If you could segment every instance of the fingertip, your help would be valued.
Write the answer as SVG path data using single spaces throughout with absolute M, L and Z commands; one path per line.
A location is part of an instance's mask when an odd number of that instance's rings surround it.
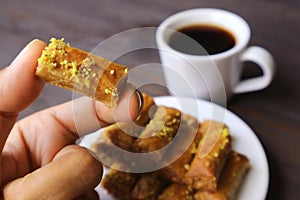
M 19 63 L 24 61 L 24 58 L 32 57 L 33 58 L 38 58 L 41 54 L 42 50 L 44 49 L 47 44 L 43 41 L 38 39 L 34 39 L 30 42 L 24 47 L 13 61 L 10 66 L 18 66 Z
M 39 79 L 35 76 L 35 71 L 38 64 L 37 61 L 46 45 L 46 43 L 38 39 L 34 39 L 25 46 L 11 64 L 10 66 L 0 71 L 0 93 L 6 94 L 5 98 L 1 96 L 2 100 L 0 104 L 0 109 L 1 109 L 7 112 L 19 112 L 35 100 L 42 90 L 44 82 Z
M 100 200 L 97 191 L 93 190 L 91 190 L 91 191 L 83 195 L 80 195 L 82 196 L 76 198 L 75 200 Z
M 143 96 L 140 91 L 139 91 L 132 86 L 133 85 L 128 84 L 125 88 L 124 91 L 121 96 L 117 103 L 117 106 L 113 108 L 109 108 L 104 105 L 103 103 L 95 101 L 95 110 L 98 120 L 101 124 L 101 126 L 105 126 L 116 122 L 127 122 L 135 120 L 138 116 L 143 106 Z
M 139 114 L 143 105 L 143 97 L 140 91 L 136 89 L 131 85 L 128 85 L 125 90 L 124 94 L 123 95 L 119 101 L 117 106 L 113 111 L 115 117 L 115 121 L 126 121 L 135 120 Z
M 35 77 L 35 71 L 38 64 L 38 59 L 41 55 L 43 50 L 46 46 L 46 43 L 43 41 L 38 39 L 34 39 L 25 46 L 16 57 L 13 61 L 9 67 L 11 72 L 11 73 L 15 73 L 13 75 L 28 78 L 27 76 L 31 77 Z

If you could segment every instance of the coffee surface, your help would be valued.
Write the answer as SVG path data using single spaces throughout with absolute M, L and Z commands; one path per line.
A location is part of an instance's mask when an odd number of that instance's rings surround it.
M 169 40 L 169 45 L 174 49 L 183 53 L 194 55 L 208 55 L 206 54 L 212 55 L 216 54 L 221 53 L 230 49 L 235 46 L 235 39 L 233 35 L 228 31 L 220 27 L 215 26 L 211 25 L 193 25 L 178 29 L 177 31 L 172 34 Z

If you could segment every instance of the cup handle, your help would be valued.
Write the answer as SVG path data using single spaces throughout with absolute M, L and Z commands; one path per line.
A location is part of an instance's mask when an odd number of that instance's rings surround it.
M 234 93 L 242 93 L 254 91 L 263 89 L 268 86 L 271 82 L 273 78 L 275 70 L 275 62 L 273 56 L 265 49 L 261 47 L 257 46 L 252 46 L 245 50 L 242 54 L 240 58 L 241 62 L 250 61 L 255 63 L 262 69 L 263 75 L 258 77 L 250 78 L 242 81 L 238 83 L 234 89 Z

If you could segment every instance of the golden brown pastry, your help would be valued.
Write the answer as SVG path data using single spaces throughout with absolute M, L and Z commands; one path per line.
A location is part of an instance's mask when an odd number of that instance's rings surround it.
M 146 173 L 142 174 L 136 183 L 131 193 L 131 194 L 134 199 L 141 200 L 157 200 L 158 197 L 162 192 L 167 184 L 167 181 L 164 179 L 158 176 L 157 173 L 151 172 L 153 173 Z
M 232 150 L 229 154 L 225 165 L 220 176 L 217 188 L 215 191 L 203 189 L 196 190 L 190 185 L 178 183 L 162 177 L 160 175 L 157 171 L 146 173 L 130 173 L 122 172 L 111 169 L 107 175 L 104 178 L 102 182 L 102 186 L 117 199 L 124 200 L 197 200 L 232 200 L 236 199 L 236 195 L 244 180 L 246 174 L 250 167 L 250 163 L 246 156 L 243 155 Z
M 43 80 L 51 84 L 67 89 L 78 92 L 102 102 L 109 107 L 115 106 L 115 104 L 124 87 L 128 71 L 128 68 L 119 64 L 110 61 L 102 57 L 94 55 L 82 50 L 75 48 L 64 42 L 64 39 L 58 39 L 52 38 L 48 46 L 43 51 L 41 56 L 38 60 L 38 66 L 36 70 L 36 75 L 40 77 Z
M 231 149 L 231 139 L 228 128 L 223 124 L 216 121 L 206 120 L 201 125 L 200 130 L 204 135 L 199 144 L 197 148 L 197 152 L 187 172 L 186 177 L 188 181 L 188 184 L 192 185 L 193 188 L 198 189 L 203 189 L 216 190 L 217 186 L 218 179 L 221 172 L 227 159 L 227 157 Z M 202 155 L 202 152 L 206 152 L 206 153 Z
M 241 185 L 248 170 L 250 166 L 250 163 L 248 159 L 243 155 L 233 151 L 229 154 L 225 167 L 221 174 L 217 189 L 217 191 L 201 190 L 198 191 L 195 195 L 195 200 L 234 200 L 236 196 L 238 190 Z
M 144 129 L 144 126 L 150 121 L 149 110 L 153 105 L 155 108 L 155 104 L 153 98 L 143 93 L 143 97 L 144 101 L 143 106 L 140 112 L 140 114 L 134 122 L 118 122 L 109 126 L 105 128 L 104 128 L 102 133 L 97 140 L 92 146 L 92 148 L 96 153 L 101 153 L 100 147 L 104 144 L 107 139 L 112 143 L 120 148 L 121 148 L 128 151 L 130 150 L 133 142 L 141 133 Z
M 192 116 L 186 114 L 182 114 L 181 125 L 176 136 L 178 139 L 172 143 L 174 145 L 170 149 L 165 155 L 164 160 L 169 160 L 170 158 L 173 160 L 175 156 L 180 156 L 176 160 L 165 167 L 158 172 L 164 177 L 175 182 L 182 183 L 186 183 L 185 177 L 188 170 L 191 162 L 194 157 L 196 152 L 195 150 L 197 145 L 203 134 L 198 129 L 199 125 L 198 120 Z
M 109 167 L 113 167 L 117 168 L 122 167 L 123 169 L 127 168 L 131 166 L 130 160 L 126 159 L 125 152 L 130 151 L 132 145 L 136 138 L 132 135 L 140 134 L 140 131 L 132 128 L 131 123 L 119 122 L 104 128 L 103 132 L 99 136 L 94 144 L 92 144 L 91 148 L 100 161 L 101 160 L 103 164 Z M 139 128 L 138 126 L 134 128 Z
M 206 120 L 201 123 L 194 117 L 173 108 L 162 106 L 155 106 L 154 113 L 149 115 L 149 110 L 151 106 L 156 104 L 150 103 L 143 113 L 140 117 L 148 119 L 145 127 L 139 126 L 132 126 L 134 123 L 117 123 L 105 129 L 103 133 L 113 144 L 127 151 L 138 153 L 154 153 L 155 157 L 145 160 L 128 159 L 122 155 L 113 154 L 110 148 L 111 146 L 106 143 L 98 142 L 97 150 L 102 153 L 103 158 L 112 160 L 112 167 L 120 165 L 125 166 L 125 170 L 133 164 L 136 166 L 150 166 L 156 169 L 156 163 L 162 164 L 176 155 L 179 158 L 161 169 L 158 167 L 156 171 L 144 173 L 127 173 L 114 170 L 104 177 L 103 185 L 116 199 L 125 200 L 166 200 L 170 199 L 187 200 L 234 200 L 238 190 L 250 165 L 247 157 L 232 150 L 231 143 L 231 138 L 228 127 L 224 124 L 213 120 Z M 166 146 L 170 147 L 165 151 L 157 151 Z M 128 184 L 129 189 L 122 189 L 123 186 Z
M 106 174 L 101 183 L 102 187 L 104 188 L 112 195 L 116 198 L 122 200 L 156 200 L 168 184 L 168 181 L 158 176 L 156 172 L 144 173 L 130 173 L 118 171 L 110 169 L 107 175 Z
M 105 160 L 105 164 L 110 164 L 116 167 L 116 165 L 126 167 L 127 164 L 132 165 L 126 162 L 129 160 L 124 157 L 124 151 L 117 151 L 116 148 L 119 148 L 126 151 L 131 151 L 134 142 L 144 129 L 146 124 L 150 121 L 149 109 L 153 106 L 155 112 L 155 104 L 153 98 L 143 93 L 144 102 L 140 114 L 136 120 L 132 122 L 118 122 L 107 127 L 103 129 L 102 134 L 100 134 L 96 141 L 92 144 L 91 148 L 95 153 L 101 161 Z
M 177 183 L 171 183 L 163 192 L 158 198 L 158 200 L 193 200 L 193 189 L 186 185 Z
M 131 194 L 132 191 L 134 187 L 140 176 L 140 174 L 136 174 L 123 172 L 111 169 L 109 171 L 104 177 L 101 182 L 101 186 L 104 188 L 112 195 L 117 199 L 124 200 L 134 200 L 134 199 Z
M 142 133 L 140 134 L 138 139 L 134 141 L 132 149 L 134 152 L 145 153 L 152 152 L 160 149 L 169 143 L 173 138 L 176 134 L 180 125 L 181 121 L 181 112 L 175 108 L 171 108 L 163 106 L 158 106 L 152 120 L 148 123 Z M 157 155 L 162 159 L 163 155 Z

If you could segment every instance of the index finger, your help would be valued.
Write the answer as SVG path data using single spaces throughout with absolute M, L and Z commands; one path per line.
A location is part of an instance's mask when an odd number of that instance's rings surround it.
M 130 121 L 135 119 L 138 115 L 142 105 L 142 97 L 140 93 L 130 86 L 128 85 L 125 89 L 123 94 L 115 108 L 109 108 L 102 103 L 94 100 L 88 97 L 82 97 L 66 103 L 53 107 L 49 109 L 49 113 L 54 113 L 56 120 L 65 127 L 71 132 L 77 134 L 77 136 L 82 136 L 90 133 L 96 130 L 118 121 Z

